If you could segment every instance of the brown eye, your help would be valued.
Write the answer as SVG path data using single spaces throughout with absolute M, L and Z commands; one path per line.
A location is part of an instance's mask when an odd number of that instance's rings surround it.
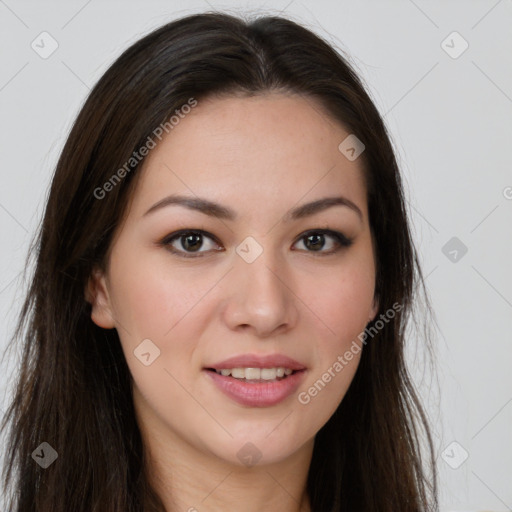
M 197 251 L 201 247 L 202 243 L 202 235 L 193 233 L 194 234 L 184 235 L 180 236 L 179 240 L 180 240 L 182 248 L 188 251 Z
M 303 241 L 305 247 L 307 252 L 318 252 L 319 254 L 326 255 L 338 252 L 341 248 L 348 247 L 354 242 L 341 233 L 336 231 L 328 230 L 316 230 L 314 231 L 310 231 L 300 237 L 299 241 Z M 323 250 L 327 243 L 328 249 L 324 251 Z
M 194 257 L 201 256 L 213 250 L 218 251 L 219 249 L 212 248 L 212 241 L 214 246 L 218 246 L 213 237 L 201 230 L 183 230 L 169 235 L 161 241 L 161 245 L 166 247 L 173 252 L 185 257 Z M 199 250 L 205 246 L 206 244 L 206 250 Z M 209 240 L 211 242 L 205 244 L 205 240 Z
M 213 236 L 201 230 L 188 229 L 178 231 L 167 236 L 159 243 L 173 253 L 183 257 L 200 257 L 205 256 L 213 251 L 217 252 L 223 250 L 220 245 Z M 336 231 L 328 230 L 312 230 L 303 234 L 296 243 L 302 242 L 306 249 L 300 249 L 310 253 L 316 253 L 319 255 L 328 255 L 336 253 L 342 249 L 350 246 L 354 242 L 341 233 Z
M 315 233 L 313 234 L 307 235 L 305 238 L 305 246 L 309 249 L 316 251 L 322 249 L 325 244 L 325 236 L 322 234 Z

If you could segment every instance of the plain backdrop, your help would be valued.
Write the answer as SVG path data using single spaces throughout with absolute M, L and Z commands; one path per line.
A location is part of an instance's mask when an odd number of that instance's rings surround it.
M 414 232 L 438 326 L 435 338 L 437 375 L 426 377 L 422 358 L 411 358 L 413 370 L 433 423 L 443 511 L 483 510 L 512 511 L 512 271 L 512 0 L 438 1 L 416 0 L 375 1 L 279 0 L 271 2 L 163 1 L 113 1 L 87 0 L 55 2 L 0 0 L 0 174 L 0 216 L 1 236 L 0 267 L 0 350 L 7 348 L 23 293 L 22 271 L 30 241 L 38 226 L 55 163 L 73 120 L 93 84 L 124 49 L 151 30 L 179 16 L 213 9 L 252 14 L 281 14 L 302 23 L 342 50 L 363 78 L 390 131 L 404 177 Z M 16 362 L 11 359 L 0 370 L 0 408 L 5 410 Z M 47 52 L 58 45 L 52 55 L 41 55 L 41 37 Z

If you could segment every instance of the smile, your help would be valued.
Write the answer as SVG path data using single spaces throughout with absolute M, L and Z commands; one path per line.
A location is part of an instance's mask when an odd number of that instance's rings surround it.
M 237 379 L 243 379 L 252 382 L 261 380 L 266 381 L 276 380 L 278 378 L 283 378 L 293 373 L 293 369 L 281 367 L 277 367 L 275 368 L 243 368 L 221 369 L 215 369 L 216 372 L 224 376 L 231 376 Z
M 305 370 L 295 370 L 279 368 L 235 368 L 231 370 L 226 369 L 222 370 L 206 369 L 204 372 L 212 384 L 226 396 L 238 404 L 250 407 L 269 407 L 279 404 L 295 393 L 302 382 L 306 372 Z M 225 375 L 221 372 L 228 373 L 231 375 Z

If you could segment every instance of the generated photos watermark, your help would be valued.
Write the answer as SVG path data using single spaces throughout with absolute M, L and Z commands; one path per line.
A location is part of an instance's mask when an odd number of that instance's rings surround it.
M 325 388 L 328 383 L 347 366 L 352 359 L 361 352 L 362 346 L 367 344 L 369 337 L 372 338 L 385 327 L 386 324 L 395 317 L 396 313 L 403 309 L 403 305 L 396 302 L 386 312 L 381 314 L 379 318 L 370 327 L 366 327 L 364 331 L 359 334 L 357 338 L 361 344 L 360 346 L 354 339 L 349 349 L 342 355 L 338 355 L 337 359 L 333 363 L 321 376 L 315 383 L 306 390 L 298 394 L 298 400 L 301 404 L 306 405 Z
M 198 102 L 192 97 L 178 109 L 176 109 L 174 114 L 166 121 L 153 130 L 152 134 L 148 136 L 144 144 L 136 151 L 134 151 L 129 159 L 100 187 L 95 188 L 93 194 L 96 199 L 101 200 L 111 191 L 148 155 L 150 151 L 156 147 L 157 143 L 154 139 L 162 140 L 164 132 L 167 134 L 178 125 L 181 119 L 191 112 L 193 108 L 197 106 Z

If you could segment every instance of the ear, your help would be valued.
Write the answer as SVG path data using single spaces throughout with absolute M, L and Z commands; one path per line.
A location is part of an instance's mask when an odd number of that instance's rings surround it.
M 369 322 L 373 321 L 379 309 L 380 303 L 379 305 L 379 301 L 377 297 L 374 297 L 374 298 L 371 311 L 370 310 L 369 317 L 368 322 Z
M 90 303 L 92 307 L 91 312 L 91 318 L 96 325 L 106 329 L 110 329 L 115 327 L 113 312 L 109 295 L 107 281 L 103 271 L 98 268 L 94 268 L 88 280 L 85 291 L 85 300 Z

